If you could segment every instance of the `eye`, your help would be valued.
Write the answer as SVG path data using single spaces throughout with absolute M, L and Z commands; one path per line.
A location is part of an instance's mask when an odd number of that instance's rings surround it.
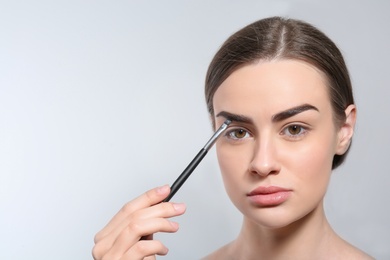
M 308 132 L 308 130 L 307 128 L 297 124 L 293 124 L 288 126 L 283 129 L 281 134 L 286 136 L 289 138 L 296 139 L 303 136 L 304 135 Z
M 300 134 L 303 129 L 301 126 L 297 125 L 290 125 L 292 126 L 288 126 L 287 129 L 288 133 L 292 135 L 296 135 Z
M 244 129 L 240 128 L 236 128 L 238 129 L 233 129 L 229 131 L 227 131 L 226 135 L 229 139 L 238 140 L 250 137 L 250 135 L 248 131 Z

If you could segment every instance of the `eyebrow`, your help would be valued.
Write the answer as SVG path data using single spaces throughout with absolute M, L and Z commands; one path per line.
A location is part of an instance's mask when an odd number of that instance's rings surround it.
M 296 106 L 280 112 L 272 116 L 272 122 L 279 122 L 294 116 L 305 111 L 311 110 L 320 111 L 315 106 L 308 104 L 304 104 L 302 105 Z M 215 116 L 217 117 L 223 117 L 232 121 L 235 122 L 250 124 L 253 124 L 253 120 L 249 117 L 242 115 L 234 114 L 226 111 L 222 111 Z
M 229 120 L 233 122 L 236 122 L 249 124 L 253 124 L 253 120 L 250 118 L 246 116 L 235 114 L 226 111 L 222 111 L 215 116 L 217 117 L 224 117 L 224 118 Z
M 296 106 L 278 113 L 273 116 L 272 117 L 272 122 L 278 122 L 282 121 L 286 119 L 294 116 L 305 111 L 311 110 L 320 111 L 315 106 L 308 104 L 304 104 L 302 105 Z

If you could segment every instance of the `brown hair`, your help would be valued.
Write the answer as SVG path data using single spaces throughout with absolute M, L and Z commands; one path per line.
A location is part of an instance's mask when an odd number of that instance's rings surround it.
M 278 17 L 272 17 L 257 21 L 243 28 L 228 38 L 215 55 L 209 66 L 206 76 L 205 87 L 205 94 L 208 110 L 214 121 L 213 97 L 216 91 L 223 81 L 228 77 L 236 70 L 245 65 L 261 60 L 288 59 L 292 59 L 304 61 L 314 66 L 324 73 L 326 79 L 329 87 L 329 93 L 335 122 L 336 126 L 340 126 L 345 120 L 345 110 L 350 104 L 354 104 L 351 82 L 347 68 L 341 52 L 333 42 L 323 33 L 313 26 L 303 21 Z M 349 149 L 342 155 L 335 155 L 333 160 L 332 169 L 340 165 L 344 160 Z

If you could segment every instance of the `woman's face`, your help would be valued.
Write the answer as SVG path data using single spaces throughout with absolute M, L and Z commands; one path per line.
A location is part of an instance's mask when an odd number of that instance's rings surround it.
M 246 217 L 263 226 L 274 228 L 283 227 L 305 216 L 321 205 L 329 182 L 333 157 L 337 153 L 343 153 L 345 149 L 341 144 L 341 127 L 336 127 L 333 120 L 331 105 L 324 76 L 314 67 L 304 62 L 293 60 L 280 60 L 278 61 L 263 61 L 245 66 L 235 71 L 223 82 L 214 95 L 213 102 L 217 127 L 227 119 L 232 119 L 231 124 L 223 137 L 219 139 L 216 146 L 218 159 L 227 193 L 234 204 Z

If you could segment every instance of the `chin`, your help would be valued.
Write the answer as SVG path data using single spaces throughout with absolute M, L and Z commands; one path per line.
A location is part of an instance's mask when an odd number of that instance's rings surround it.
M 262 217 L 255 217 L 257 218 L 245 216 L 245 218 L 253 222 L 258 226 L 263 228 L 272 229 L 282 229 L 292 225 L 292 224 L 296 222 L 300 218 L 293 218 L 286 216 L 276 216 L 268 218 Z
M 270 229 L 282 229 L 294 226 L 304 220 L 309 215 L 311 211 L 307 212 L 301 212 L 294 210 L 290 210 L 292 209 L 288 207 L 279 206 L 275 207 L 261 208 L 252 209 L 254 208 L 239 209 L 244 216 L 245 221 L 253 224 L 258 227 Z

